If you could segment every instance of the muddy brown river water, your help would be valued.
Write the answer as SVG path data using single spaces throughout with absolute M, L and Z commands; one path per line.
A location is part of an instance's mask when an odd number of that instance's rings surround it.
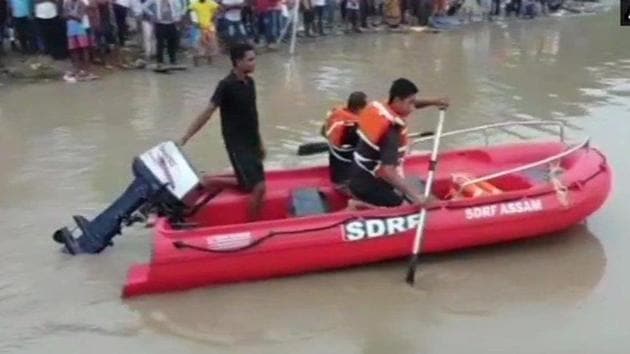
M 630 190 L 622 181 L 630 179 L 628 152 L 630 139 L 630 52 L 627 29 L 620 26 L 616 7 L 610 12 L 598 15 L 480 24 L 452 33 L 381 34 L 332 38 L 299 45 L 295 58 L 281 53 L 259 56 L 256 76 L 263 135 L 269 149 L 269 169 L 323 163 L 325 157 L 299 158 L 293 154 L 298 143 L 316 139 L 321 119 L 329 107 L 342 101 L 354 89 L 363 89 L 373 98 L 384 97 L 392 79 L 406 75 L 419 83 L 423 94 L 451 96 L 452 107 L 447 114 L 447 130 L 491 122 L 539 119 L 566 122 L 570 139 L 591 136 L 593 145 L 603 150 L 614 168 L 615 178 L 610 200 L 585 223 L 553 237 L 426 258 L 421 263 L 416 289 L 404 284 L 405 262 L 394 262 L 333 272 L 125 300 L 118 297 L 130 263 L 148 259 L 150 231 L 138 226 L 127 230 L 114 247 L 97 256 L 72 258 L 59 252 L 49 235 L 76 213 L 92 216 L 108 204 L 131 181 L 130 158 L 161 141 L 178 137 L 207 101 L 217 81 L 229 70 L 226 58 L 216 65 L 160 77 L 148 72 L 121 73 L 87 84 L 8 85 L 0 89 L 0 353 L 375 353 L 546 353 L 628 353 L 630 342 L 630 267 L 628 225 Z M 216 119 L 185 148 L 199 169 L 220 172 L 229 166 Z M 493 141 L 555 137 L 542 130 L 521 128 L 510 134 L 501 130 L 492 137 Z M 412 125 L 416 129 L 430 129 L 437 119 L 436 111 L 421 111 Z M 481 142 L 475 138 L 444 141 L 450 147 Z

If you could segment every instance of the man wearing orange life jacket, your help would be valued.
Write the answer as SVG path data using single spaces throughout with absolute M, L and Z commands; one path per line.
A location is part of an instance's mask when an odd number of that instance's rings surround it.
M 359 114 L 367 104 L 367 96 L 362 92 L 354 92 L 349 96 L 346 108 L 334 108 L 328 115 L 326 121 L 322 127 L 321 134 L 327 138 L 329 147 L 329 169 L 331 181 L 342 188 L 344 188 L 349 178 L 350 173 L 353 161 L 353 154 L 358 141 L 358 137 L 356 132 Z
M 353 168 L 349 184 L 349 189 L 353 196 L 366 203 L 377 206 L 390 207 L 401 205 L 406 200 L 415 204 L 422 203 L 422 196 L 419 190 L 403 178 L 399 172 L 398 167 L 406 151 L 408 142 L 406 119 L 414 108 L 433 106 L 444 108 L 448 106 L 448 99 L 417 99 L 418 88 L 411 81 L 402 78 L 394 81 L 390 89 L 388 103 L 383 103 L 375 101 L 369 104 L 362 112 L 359 117 L 357 134 L 359 138 L 354 154 Z

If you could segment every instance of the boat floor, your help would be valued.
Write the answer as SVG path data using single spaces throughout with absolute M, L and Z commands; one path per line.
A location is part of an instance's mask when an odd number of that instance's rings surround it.
M 478 177 L 501 171 L 518 167 L 560 152 L 567 147 L 564 143 L 555 143 L 517 144 L 506 145 L 484 149 L 474 149 L 444 152 L 440 155 L 432 194 L 438 199 L 445 200 L 451 189 L 453 173 L 464 173 Z M 271 171 L 266 172 L 266 193 L 264 207 L 260 221 L 264 221 L 295 218 L 296 191 L 311 189 L 319 191 L 326 204 L 326 212 L 331 213 L 346 210 L 349 197 L 338 191 L 329 181 L 329 171 L 327 165 L 309 168 Z M 193 217 L 189 218 L 186 222 L 201 227 L 208 227 L 248 223 L 248 204 L 251 196 L 236 190 L 225 190 L 198 211 Z M 491 181 L 495 186 L 504 191 L 526 190 L 548 182 L 544 179 L 549 166 L 541 166 L 540 168 L 508 175 Z M 417 154 L 409 157 L 404 164 L 404 172 L 407 179 L 426 180 L 429 154 Z M 563 159 L 563 167 L 570 168 L 574 157 Z

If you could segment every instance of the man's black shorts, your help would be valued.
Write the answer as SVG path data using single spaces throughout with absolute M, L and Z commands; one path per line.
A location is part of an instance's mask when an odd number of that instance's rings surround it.
M 263 164 L 258 151 L 241 149 L 232 149 L 228 148 L 228 154 L 240 187 L 244 192 L 251 192 L 258 183 L 265 181 L 265 176 Z

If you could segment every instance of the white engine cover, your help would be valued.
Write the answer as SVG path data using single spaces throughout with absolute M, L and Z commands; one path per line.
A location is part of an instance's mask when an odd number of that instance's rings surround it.
M 166 184 L 166 188 L 177 198 L 182 202 L 186 195 L 199 185 L 200 181 L 198 175 L 183 153 L 175 143 L 171 141 L 167 141 L 160 144 L 143 153 L 139 157 L 146 166 L 160 183 Z

